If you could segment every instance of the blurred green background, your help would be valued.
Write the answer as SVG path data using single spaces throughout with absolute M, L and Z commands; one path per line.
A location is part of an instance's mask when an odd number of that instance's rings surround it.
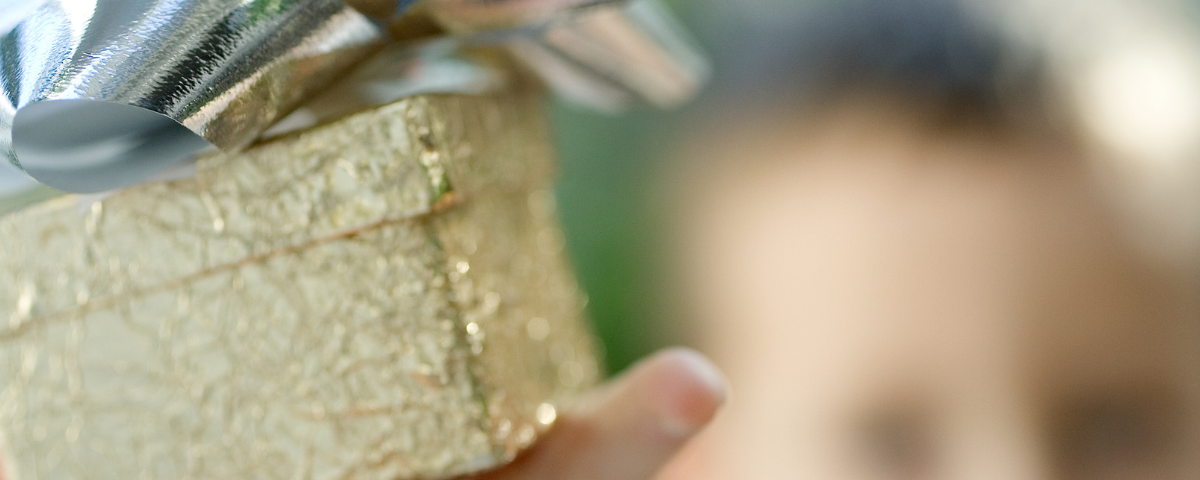
M 606 116 L 556 102 L 551 106 L 550 113 L 562 165 L 557 189 L 559 214 L 562 218 L 568 247 L 581 283 L 588 296 L 588 310 L 602 343 L 609 372 L 618 372 L 634 361 L 667 343 L 662 323 L 655 316 L 656 299 L 649 248 L 652 232 L 647 205 L 656 159 L 670 114 L 640 111 L 620 116 Z
M 581 283 L 588 296 L 588 310 L 604 348 L 609 373 L 619 372 L 640 358 L 672 342 L 660 314 L 651 255 L 654 230 L 649 209 L 655 173 L 668 149 L 668 139 L 682 111 L 659 111 L 643 108 L 617 115 L 599 113 L 554 100 L 549 111 L 561 162 L 560 180 L 557 187 L 558 210 L 563 222 L 569 249 Z M 664 1 L 686 23 L 688 1 Z

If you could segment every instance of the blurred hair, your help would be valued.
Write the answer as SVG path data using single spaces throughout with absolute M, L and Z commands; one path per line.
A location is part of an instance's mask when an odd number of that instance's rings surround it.
M 717 64 L 715 80 L 698 112 L 690 117 L 705 140 L 684 155 L 693 161 L 720 163 L 727 158 L 748 158 L 739 153 L 773 135 L 804 135 L 844 106 L 870 107 L 935 134 L 966 131 L 1002 139 L 1042 143 L 1075 151 L 1051 155 L 1064 161 L 1089 163 L 1144 250 L 1171 267 L 1200 265 L 1200 135 L 1200 41 L 1194 2 L 1179 0 L 742 0 L 692 0 L 690 11 Z
M 711 98 L 719 110 L 765 110 L 831 108 L 849 99 L 871 95 L 920 106 L 922 112 L 956 124 L 1045 124 L 1057 110 L 1048 91 L 1051 85 L 1040 60 L 1043 55 L 1011 36 L 998 22 L 986 21 L 974 6 L 961 0 L 842 0 L 818 2 L 798 2 L 767 26 L 743 25 L 758 32 L 730 32 L 716 42 L 715 57 L 720 68 Z

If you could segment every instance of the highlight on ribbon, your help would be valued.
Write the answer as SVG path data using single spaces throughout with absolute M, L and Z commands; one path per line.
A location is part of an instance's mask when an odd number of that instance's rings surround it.
M 57 190 L 94 194 L 152 180 L 156 174 L 209 150 L 237 151 L 262 138 L 329 120 L 358 109 L 381 105 L 417 93 L 479 93 L 501 76 L 460 53 L 480 48 L 504 50 L 525 64 L 553 90 L 571 101 L 610 112 L 638 102 L 669 108 L 691 97 L 708 78 L 708 64 L 690 39 L 656 0 L 505 0 L 173 0 L 0 0 L 0 105 L 0 156 L 17 168 L 0 168 L 0 189 L 28 184 L 22 173 Z M 428 31 L 404 31 L 416 19 L 429 26 Z M 403 42 L 388 38 L 399 29 Z

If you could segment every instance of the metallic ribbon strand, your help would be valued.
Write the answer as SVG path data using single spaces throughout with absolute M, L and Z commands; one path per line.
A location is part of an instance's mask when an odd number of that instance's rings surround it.
M 600 110 L 613 111 L 637 102 L 670 108 L 693 96 L 708 77 L 708 64 L 657 0 L 420 0 L 251 0 L 36 0 L 0 17 L 0 62 L 0 155 L 16 168 L 0 167 L 0 192 L 20 184 L 25 174 L 56 189 L 80 193 L 109 191 L 152 180 L 159 172 L 208 150 L 239 151 L 257 139 L 331 120 L 340 115 L 389 103 L 415 93 L 480 92 L 497 76 L 459 57 L 460 50 L 505 47 L 562 97 Z M 383 47 L 388 35 L 415 18 L 450 33 L 434 40 L 396 44 L 351 75 L 346 71 Z
M 230 150 L 246 146 L 280 117 L 372 51 L 383 41 L 382 31 L 366 17 L 337 0 L 49 0 L 0 41 L 0 153 L 42 183 L 61 189 L 89 193 L 125 186 L 192 155 L 210 145 Z

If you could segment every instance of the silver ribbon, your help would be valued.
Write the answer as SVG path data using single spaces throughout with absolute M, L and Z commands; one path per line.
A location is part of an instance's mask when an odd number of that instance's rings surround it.
M 507 48 L 527 64 L 563 98 L 602 111 L 620 111 L 635 103 L 647 103 L 662 108 L 675 107 L 694 97 L 710 76 L 710 65 L 686 32 L 660 3 L 654 0 L 635 0 L 580 11 L 570 19 L 548 23 L 543 33 L 536 37 L 511 41 Z
M 362 108 L 363 97 L 379 105 L 416 92 L 466 91 L 491 82 L 487 73 L 447 53 L 450 64 L 430 57 L 429 52 L 452 52 L 463 48 L 503 43 L 561 94 L 591 106 L 611 110 L 639 100 L 670 107 L 695 93 L 707 74 L 707 64 L 654 0 L 423 0 L 418 7 L 453 34 L 436 46 L 392 47 L 333 88 L 327 86 L 384 44 L 386 24 L 402 16 L 413 0 L 346 0 L 299 0 L 40 0 L 0 0 L 0 33 L 16 14 L 4 15 L 5 3 L 22 2 L 22 19 L 0 42 L 0 155 L 38 181 L 57 189 L 81 193 L 101 192 L 137 183 L 208 148 L 236 151 L 259 138 Z M 407 69 L 388 64 L 392 59 L 413 59 L 442 68 Z M 306 102 L 312 105 L 298 112 L 309 119 L 297 123 L 295 115 L 268 131 L 278 121 Z M 443 79 L 401 78 L 391 82 L 386 76 L 412 74 L 449 76 Z M 14 176 L 0 168 L 0 187 Z M 374 88 L 370 96 L 352 90 Z
M 433 93 L 481 94 L 503 83 L 505 75 L 459 54 L 477 47 L 502 45 L 523 61 L 560 97 L 592 109 L 615 113 L 640 102 L 669 109 L 693 97 L 708 77 L 708 64 L 670 14 L 655 0 L 638 0 L 581 6 L 566 0 L 568 8 L 550 16 L 526 12 L 510 15 L 506 23 L 490 23 L 487 28 L 468 28 L 460 21 L 451 20 L 461 29 L 456 35 L 427 41 L 393 44 L 264 132 L 264 139 L 316 126 L 354 112 L 387 104 L 411 95 Z
M 710 76 L 710 65 L 686 32 L 657 0 L 425 0 L 430 14 L 449 30 L 459 35 L 506 32 L 516 29 L 537 30 L 537 35 L 509 35 L 508 49 L 529 66 L 562 97 L 595 109 L 617 112 L 634 103 L 645 102 L 663 108 L 674 107 L 693 97 Z
M 56 188 L 78 192 L 99 192 L 136 182 L 211 145 L 230 151 L 246 146 L 278 118 L 368 54 L 383 41 L 383 33 L 372 21 L 337 0 L 48 0 L 0 41 L 0 153 L 35 179 Z

